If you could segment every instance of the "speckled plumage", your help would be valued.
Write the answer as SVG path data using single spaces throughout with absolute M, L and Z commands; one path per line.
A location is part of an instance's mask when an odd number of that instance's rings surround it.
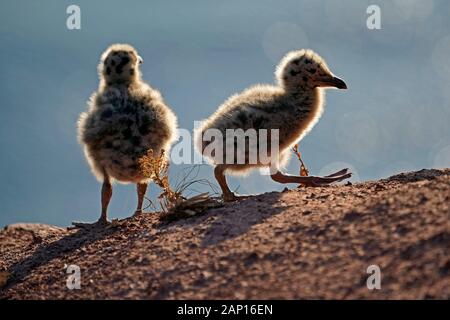
M 289 157 L 289 149 L 306 135 L 318 121 L 323 111 L 324 94 L 322 88 L 314 86 L 311 80 L 311 76 L 331 74 L 323 59 L 311 51 L 300 50 L 290 53 L 282 60 L 277 68 L 276 75 L 279 86 L 263 85 L 257 85 L 245 90 L 241 93 L 232 96 L 220 106 L 216 112 L 202 124 L 197 135 L 197 148 L 202 151 L 206 145 L 200 138 L 207 129 L 219 129 L 225 138 L 225 129 L 279 129 L 280 159 L 279 167 L 285 165 Z M 263 165 L 235 164 L 237 165 L 227 165 L 227 171 L 236 172 Z M 223 159 L 212 159 L 213 163 L 218 162 Z M 224 157 L 228 151 L 224 149 Z
M 302 96 L 296 97 L 286 96 L 282 89 L 267 85 L 258 85 L 230 98 L 205 122 L 201 128 L 202 133 L 211 128 L 218 129 L 226 136 L 225 129 L 254 129 L 258 131 L 260 129 L 279 129 L 280 157 L 279 167 L 283 167 L 289 159 L 289 148 L 303 137 L 313 126 L 316 123 L 322 112 L 322 93 L 320 89 L 315 90 L 310 96 Z M 227 171 L 239 173 L 251 168 L 265 165 L 257 163 L 258 164 L 228 164 Z M 203 142 L 197 141 L 197 145 L 201 145 L 202 148 L 206 147 L 207 143 Z M 223 157 L 225 158 L 227 152 L 233 152 L 224 147 L 224 152 Z M 225 160 L 214 158 L 212 162 L 225 162 Z M 247 159 L 249 150 L 247 147 L 246 152 Z M 270 140 L 266 142 L 270 146 Z
M 299 50 L 288 53 L 281 61 L 276 70 L 277 85 L 257 85 L 232 96 L 223 103 L 214 114 L 204 121 L 196 133 L 196 148 L 216 166 L 216 177 L 223 188 L 224 193 L 228 192 L 225 181 L 221 178 L 224 172 L 242 174 L 255 167 L 267 167 L 271 165 L 278 169 L 284 166 L 289 159 L 290 147 L 299 142 L 312 128 L 316 124 L 323 112 L 324 94 L 322 87 L 329 87 L 346 88 L 345 83 L 333 75 L 323 59 L 311 50 Z M 258 129 L 279 130 L 279 152 L 278 156 L 270 155 L 271 164 L 258 162 L 254 164 L 246 163 L 242 164 L 232 163 L 225 163 L 227 153 L 236 152 L 232 144 L 223 141 L 223 158 L 216 154 L 205 154 L 205 149 L 210 142 L 204 140 L 203 136 L 208 129 L 218 129 L 226 140 L 226 129 L 256 129 L 258 134 Z M 243 150 L 237 150 L 237 152 L 245 152 L 245 159 L 249 160 L 249 150 L 248 146 Z M 270 141 L 267 141 L 268 149 L 270 149 Z
M 158 155 L 162 148 L 168 151 L 176 136 L 176 116 L 164 102 L 159 92 L 148 85 L 141 80 L 138 65 L 132 67 L 134 56 L 139 60 L 137 53 L 132 47 L 123 45 L 110 47 L 103 55 L 99 67 L 99 71 L 101 80 L 99 90 L 92 95 L 88 104 L 88 111 L 81 114 L 78 124 L 78 131 L 79 141 L 83 146 L 86 157 L 94 174 L 99 180 L 103 181 L 105 171 L 112 179 L 125 183 L 137 183 L 145 180 L 139 169 L 138 159 L 151 149 Z M 128 73 L 130 81 L 126 81 L 115 72 Z M 122 66 L 124 60 L 129 62 Z M 119 54 L 124 50 L 126 54 Z
M 88 103 L 88 111 L 81 114 L 78 123 L 78 139 L 84 150 L 85 156 L 93 173 L 99 181 L 103 182 L 102 191 L 102 212 L 98 223 L 103 224 L 107 223 L 107 208 L 112 195 L 112 187 L 111 182 L 116 181 L 123 183 L 133 183 L 137 184 L 138 203 L 136 212 L 141 212 L 143 199 L 147 188 L 148 179 L 142 174 L 139 164 L 139 159 L 151 148 L 158 156 L 163 148 L 167 157 L 171 144 L 176 140 L 177 122 L 176 116 L 165 103 L 160 93 L 142 81 L 139 66 L 142 61 L 133 47 L 123 44 L 116 44 L 109 47 L 103 54 L 98 68 L 100 80 L 98 91 L 93 93 Z M 85 223 L 74 223 L 78 227 L 85 227 Z

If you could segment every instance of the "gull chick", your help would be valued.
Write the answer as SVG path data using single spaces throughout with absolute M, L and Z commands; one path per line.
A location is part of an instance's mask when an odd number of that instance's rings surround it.
M 136 212 L 140 212 L 149 180 L 142 174 L 139 164 L 139 160 L 149 149 L 153 149 L 155 154 L 160 154 L 161 150 L 165 150 L 167 156 L 170 147 L 176 138 L 177 118 L 165 103 L 160 93 L 152 88 L 141 79 L 140 65 L 143 61 L 136 51 L 132 46 L 124 44 L 114 44 L 103 53 L 98 68 L 100 82 L 98 90 L 89 99 L 87 112 L 82 113 L 78 122 L 78 139 L 84 150 L 85 156 L 93 173 L 98 180 L 103 183 L 101 191 L 101 216 L 96 224 L 107 224 L 107 210 L 112 194 L 112 182 L 133 183 L 137 186 L 138 203 Z M 88 224 L 76 223 L 75 226 L 81 227 Z
M 324 88 L 331 87 L 342 89 L 347 89 L 345 82 L 334 75 L 320 56 L 311 50 L 299 50 L 288 53 L 281 61 L 275 71 L 277 86 L 265 85 L 256 85 L 228 98 L 211 117 L 204 121 L 195 133 L 195 137 L 197 149 L 215 166 L 214 173 L 223 193 L 224 201 L 232 201 L 238 198 L 229 188 L 226 180 L 225 173 L 238 174 L 244 174 L 250 169 L 260 167 L 271 167 L 271 179 L 280 183 L 300 183 L 307 186 L 322 186 L 349 178 L 351 174 L 347 168 L 325 177 L 308 176 L 294 176 L 283 173 L 281 169 L 288 161 L 291 147 L 299 142 L 313 127 L 319 119 L 323 111 L 324 101 Z M 259 140 L 261 138 L 260 129 L 266 129 L 270 137 L 273 130 L 278 129 L 279 141 L 277 154 L 269 154 L 269 161 L 262 162 L 258 157 L 257 163 L 248 161 L 251 154 L 259 154 L 260 141 L 256 144 L 247 143 L 245 149 L 235 149 L 236 141 L 226 141 L 227 129 L 241 130 L 255 129 Z M 223 152 L 212 151 L 207 147 L 215 140 L 206 138 L 208 131 L 221 132 Z M 245 157 L 244 163 L 239 163 L 235 160 L 240 153 Z M 270 149 L 270 138 L 266 138 L 266 148 Z M 231 163 L 226 159 L 235 159 Z

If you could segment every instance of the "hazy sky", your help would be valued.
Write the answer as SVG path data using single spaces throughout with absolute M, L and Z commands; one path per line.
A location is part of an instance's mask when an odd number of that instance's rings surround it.
M 91 174 L 76 139 L 76 122 L 80 113 L 86 109 L 86 101 L 98 84 L 96 68 L 101 52 L 111 43 L 124 42 L 135 46 L 144 60 L 142 67 L 144 79 L 160 90 L 179 118 L 180 127 L 192 130 L 194 121 L 207 117 L 230 95 L 256 83 L 273 83 L 274 68 L 281 56 L 291 49 L 312 48 L 325 58 L 331 70 L 348 84 L 348 91 L 328 90 L 325 114 L 299 147 L 312 174 L 322 174 L 348 166 L 354 171 L 356 181 L 385 177 L 401 171 L 450 166 L 450 0 L 337 1 L 333 0 L 289 1 L 213 1 L 209 0 L 189 1 L 33 1 L 3 0 L 0 4 L 0 83 L 2 103 L 0 110 L 0 226 L 15 222 L 38 222 L 68 226 L 72 220 L 94 221 L 98 218 L 100 185 Z M 110 217 L 126 217 L 133 213 L 136 203 L 135 187 L 131 185 L 117 185 L 110 205 Z M 255 172 L 245 179 L 231 179 L 231 185 L 242 193 L 260 193 L 284 188 Z M 68 30 L 66 9 L 71 3 L 81 7 L 81 30 Z M 371 3 L 381 7 L 381 30 L 368 30 L 366 9 Z M 212 169 L 205 165 L 199 175 L 213 180 Z M 287 171 L 298 173 L 298 164 L 293 158 Z M 171 176 L 175 178 L 182 166 L 171 166 Z M 151 185 L 149 196 L 154 199 L 158 190 Z

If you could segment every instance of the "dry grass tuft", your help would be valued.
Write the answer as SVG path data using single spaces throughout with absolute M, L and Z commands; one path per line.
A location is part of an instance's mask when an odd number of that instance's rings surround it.
M 174 205 L 182 199 L 181 193 L 174 191 L 171 187 L 169 181 L 168 174 L 169 164 L 165 155 L 165 151 L 163 149 L 160 154 L 161 155 L 155 156 L 153 151 L 154 150 L 150 149 L 145 156 L 139 159 L 140 168 L 146 178 L 149 178 L 163 190 L 159 197 L 161 207 L 164 212 L 169 211 L 172 207 Z
M 167 221 L 171 221 L 194 216 L 203 212 L 209 209 L 221 206 L 222 204 L 210 196 L 209 193 L 203 193 L 187 198 L 182 194 L 186 191 L 196 191 L 191 188 L 194 184 L 201 184 L 209 186 L 215 192 L 214 186 L 206 179 L 196 179 L 198 172 L 198 166 L 194 166 L 185 171 L 180 180 L 175 186 L 175 190 L 171 187 L 168 174 L 169 168 L 169 163 L 163 149 L 159 155 L 154 154 L 153 150 L 148 150 L 147 154 L 139 160 L 140 167 L 145 177 L 149 178 L 163 190 L 158 199 L 163 212 L 161 219 Z

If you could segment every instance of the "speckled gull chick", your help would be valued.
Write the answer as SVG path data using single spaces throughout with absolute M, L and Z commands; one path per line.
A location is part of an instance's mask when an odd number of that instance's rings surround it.
M 140 65 L 143 61 L 136 51 L 132 46 L 124 44 L 114 44 L 103 53 L 98 68 L 100 82 L 98 90 L 89 99 L 87 112 L 82 113 L 78 122 L 78 139 L 84 150 L 84 154 L 95 177 L 103 183 L 101 195 L 101 216 L 96 224 L 107 224 L 107 210 L 112 194 L 112 182 L 133 183 L 137 185 L 138 203 L 136 212 L 140 212 L 149 180 L 141 172 L 138 161 L 150 148 L 158 155 L 163 148 L 167 155 L 172 144 L 176 139 L 177 118 L 165 103 L 160 93 L 152 88 L 141 79 Z M 75 223 L 75 226 L 82 227 L 89 224 Z
M 288 161 L 291 147 L 300 141 L 313 127 L 322 115 L 324 103 L 324 87 L 331 87 L 346 89 L 346 84 L 340 79 L 334 76 L 323 59 L 317 54 L 311 50 L 299 50 L 288 53 L 281 61 L 276 69 L 277 86 L 267 85 L 257 85 L 232 96 L 225 101 L 212 116 L 205 120 L 195 133 L 196 148 L 215 166 L 214 173 L 221 188 L 225 201 L 232 201 L 238 198 L 229 188 L 224 173 L 239 174 L 244 174 L 250 169 L 260 167 L 271 167 L 271 178 L 275 181 L 281 183 L 299 183 L 309 186 L 322 186 L 349 178 L 351 174 L 347 168 L 325 177 L 288 175 L 281 172 L 281 168 L 285 166 Z M 236 149 L 227 141 L 223 141 L 223 153 L 204 154 L 211 142 L 204 138 L 206 132 L 211 129 L 220 131 L 226 140 L 226 129 L 255 129 L 258 134 L 260 129 L 265 129 L 269 132 L 278 128 L 279 142 L 277 155 L 269 155 L 270 159 L 269 163 L 256 162 L 232 163 L 226 162 L 227 153 L 236 153 L 231 158 L 235 157 L 239 153 L 245 153 L 245 160 L 249 160 L 249 153 L 256 151 L 251 148 L 258 148 L 259 144 L 250 146 L 249 142 L 244 150 Z M 271 142 L 267 141 L 266 148 Z

